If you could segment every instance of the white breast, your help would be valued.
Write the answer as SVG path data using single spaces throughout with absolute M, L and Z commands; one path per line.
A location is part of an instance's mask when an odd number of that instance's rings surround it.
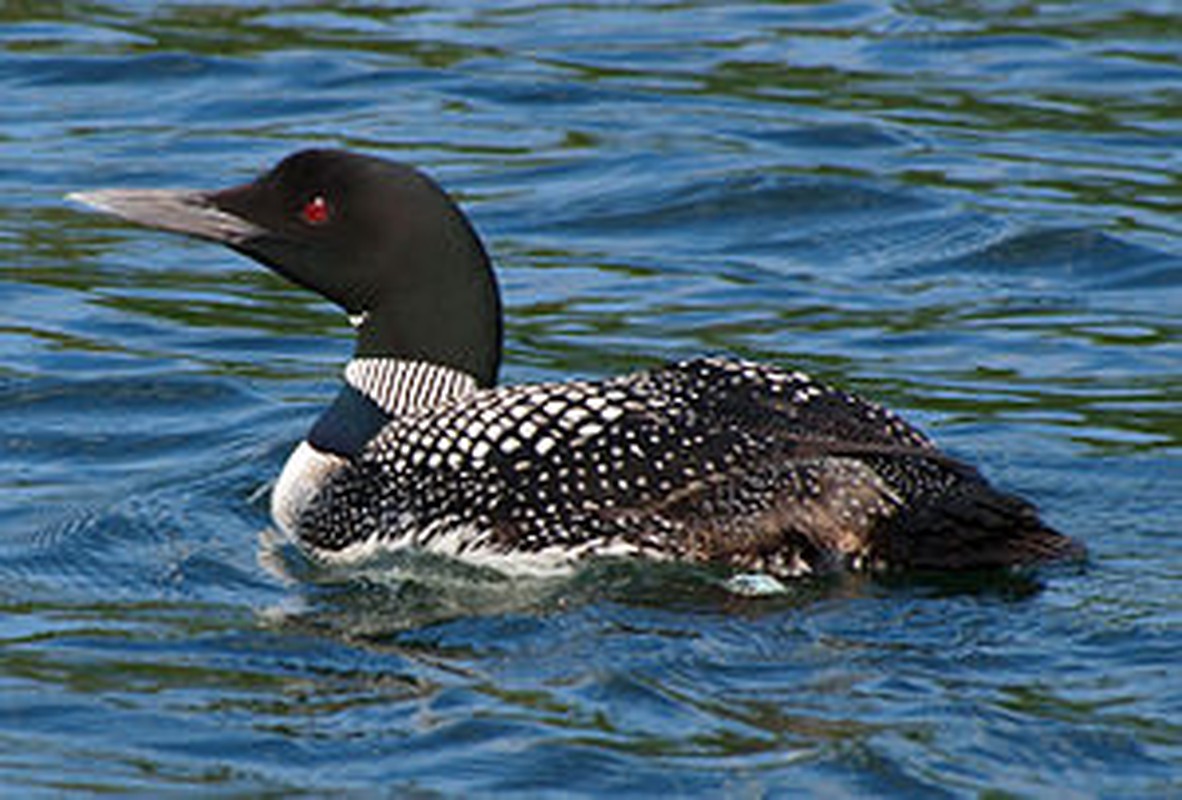
M 341 457 L 318 450 L 304 440 L 295 449 L 289 457 L 271 494 L 271 515 L 283 534 L 295 540 L 298 521 L 302 514 L 333 473 L 349 463 Z

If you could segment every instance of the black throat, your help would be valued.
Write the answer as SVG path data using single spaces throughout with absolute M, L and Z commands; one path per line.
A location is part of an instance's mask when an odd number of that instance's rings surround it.
M 358 455 L 367 443 L 393 418 L 373 400 L 353 386 L 345 385 L 334 401 L 320 416 L 306 437 L 308 442 L 317 450 L 350 459 Z
M 358 358 L 386 358 L 429 363 L 459 371 L 474 378 L 480 387 L 487 388 L 496 385 L 501 355 L 503 335 L 501 301 L 494 274 L 474 233 L 471 244 L 480 250 L 463 257 L 449 253 L 453 266 L 442 265 L 435 269 L 423 269 L 424 281 L 402 282 L 377 298 L 373 305 L 354 317 L 357 335 L 354 355 Z

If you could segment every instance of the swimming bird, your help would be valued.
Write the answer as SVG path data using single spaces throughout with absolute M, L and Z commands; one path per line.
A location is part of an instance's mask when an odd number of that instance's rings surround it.
M 356 344 L 340 392 L 290 456 L 272 492 L 271 512 L 277 526 L 314 559 L 351 564 L 383 549 L 420 548 L 512 573 L 561 572 L 594 555 L 689 561 L 781 577 L 845 570 L 999 568 L 1079 555 L 1080 545 L 1044 524 L 1030 503 L 992 487 L 974 468 L 941 452 L 927 435 L 876 403 L 814 380 L 802 372 L 736 359 L 703 357 L 608 379 L 498 386 L 502 344 L 502 304 L 490 259 L 470 221 L 437 182 L 407 164 L 345 151 L 312 148 L 290 155 L 251 182 L 218 191 L 111 189 L 69 195 L 72 199 L 138 224 L 222 243 L 340 306 L 356 328 Z

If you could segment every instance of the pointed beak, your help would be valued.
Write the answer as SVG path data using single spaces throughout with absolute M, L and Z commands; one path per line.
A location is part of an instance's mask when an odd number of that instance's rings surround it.
M 264 229 L 215 205 L 210 193 L 186 190 L 144 189 L 108 189 L 88 192 L 77 192 L 66 195 L 68 199 L 140 225 L 209 240 L 232 246 L 264 234 Z

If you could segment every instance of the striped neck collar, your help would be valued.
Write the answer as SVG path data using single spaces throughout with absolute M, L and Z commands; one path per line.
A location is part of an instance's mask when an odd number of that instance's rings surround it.
M 478 388 L 475 378 L 458 370 L 426 362 L 377 357 L 353 358 L 346 366 L 344 373 L 345 381 L 392 417 L 410 414 L 440 406 L 474 392 Z

